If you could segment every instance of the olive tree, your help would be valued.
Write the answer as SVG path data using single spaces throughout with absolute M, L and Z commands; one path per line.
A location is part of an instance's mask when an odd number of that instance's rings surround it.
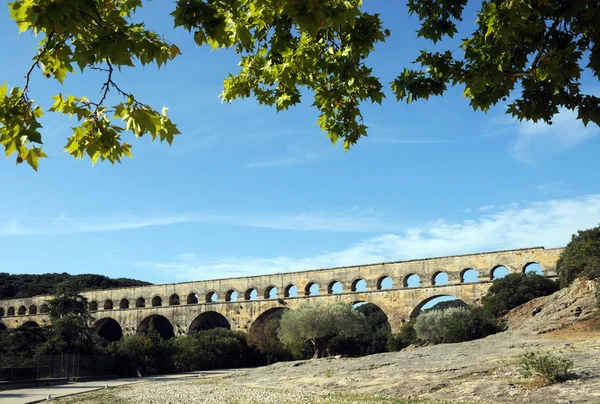
M 361 333 L 367 326 L 365 318 L 362 314 L 353 309 L 351 304 L 341 303 L 327 304 L 307 303 L 295 309 L 288 310 L 282 315 L 278 332 L 278 337 L 285 346 L 296 346 L 309 341 L 314 347 L 314 358 L 321 358 L 326 356 L 327 344 L 335 337 L 352 337 Z

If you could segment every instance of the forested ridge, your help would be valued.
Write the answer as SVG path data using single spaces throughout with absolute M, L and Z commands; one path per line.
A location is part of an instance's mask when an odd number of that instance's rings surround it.
M 0 272 L 0 299 L 20 298 L 31 297 L 37 295 L 55 294 L 56 290 L 56 286 L 61 283 L 71 279 L 76 280 L 83 290 L 98 289 L 151 285 L 151 283 L 127 278 L 111 278 L 106 276 L 94 274 L 89 274 L 71 275 L 67 273 L 27 274 L 10 274 Z

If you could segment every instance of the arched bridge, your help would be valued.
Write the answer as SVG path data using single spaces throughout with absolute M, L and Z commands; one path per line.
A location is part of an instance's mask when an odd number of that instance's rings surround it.
M 370 302 L 382 309 L 387 316 L 394 332 L 398 332 L 403 323 L 417 313 L 428 301 L 441 296 L 454 296 L 470 304 L 477 304 L 488 289 L 497 271 L 502 270 L 512 273 L 524 272 L 532 264 L 538 264 L 545 276 L 556 277 L 556 263 L 562 249 L 532 248 L 383 263 L 355 266 L 265 275 L 104 290 L 95 290 L 82 293 L 88 298 L 93 317 L 101 334 L 111 333 L 110 339 L 121 335 L 147 331 L 151 319 L 165 336 L 179 335 L 220 326 L 247 332 L 256 320 L 277 308 L 293 308 L 309 300 L 325 302 Z M 0 328 L 41 325 L 48 322 L 45 303 L 53 296 L 36 296 L 31 298 L 0 300 Z

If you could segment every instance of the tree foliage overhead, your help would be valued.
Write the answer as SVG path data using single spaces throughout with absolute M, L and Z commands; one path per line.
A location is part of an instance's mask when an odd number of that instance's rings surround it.
M 80 286 L 82 290 L 101 289 L 135 286 L 139 286 L 150 285 L 150 283 L 126 278 L 110 278 L 103 275 L 86 274 L 76 275 L 72 275 L 65 273 L 52 273 L 35 275 L 21 274 L 12 275 L 0 272 L 0 299 L 22 298 L 40 295 L 54 294 L 57 290 L 57 285 L 73 278 Z
M 320 115 L 317 122 L 332 142 L 342 141 L 346 150 L 368 133 L 361 111 L 361 104 L 367 101 L 381 103 L 384 97 L 384 86 L 366 62 L 377 44 L 391 35 L 378 15 L 365 12 L 361 0 L 178 0 L 172 14 L 175 24 L 189 31 L 198 45 L 216 48 L 233 48 L 239 55 L 239 71 L 226 77 L 221 98 L 227 102 L 252 96 L 261 103 L 284 110 L 301 102 L 302 90 L 309 90 Z M 44 111 L 30 98 L 30 77 L 37 68 L 47 77 L 62 82 L 77 68 L 82 71 L 99 70 L 105 74 L 100 96 L 93 99 L 77 94 L 56 96 L 51 111 L 77 117 L 79 122 L 66 144 L 65 151 L 78 158 L 89 156 L 93 163 L 99 160 L 119 161 L 124 156 L 131 156 L 131 145 L 124 140 L 125 131 L 137 136 L 147 135 L 170 143 L 179 131 L 163 109 L 159 111 L 143 103 L 113 80 L 114 71 L 136 65 L 156 64 L 160 67 L 180 55 L 179 48 L 135 19 L 135 11 L 145 3 L 141 0 L 19 0 L 9 3 L 11 17 L 22 31 L 34 32 L 42 37 L 22 87 L 0 86 L 0 141 L 8 156 L 17 154 L 17 163 L 25 161 L 36 170 L 39 159 L 44 157 L 39 120 Z M 514 97 L 506 111 L 519 119 L 550 122 L 561 107 L 578 110 L 579 120 L 600 124 L 600 98 L 581 92 L 581 76 L 586 69 L 598 77 L 600 66 L 599 26 L 600 6 L 594 1 L 509 0 L 484 0 L 478 12 L 475 31 L 467 35 L 458 49 L 435 52 L 422 51 L 416 60 L 422 69 L 404 69 L 390 85 L 398 100 L 409 102 L 444 94 L 449 86 L 461 85 L 473 108 L 485 111 L 509 95 Z M 422 25 L 417 36 L 436 42 L 458 33 L 457 22 L 462 20 L 468 0 L 408 0 L 408 12 L 417 15 Z M 123 100 L 115 105 L 106 105 L 109 90 L 121 95 Z
M 557 268 L 559 275 L 561 287 L 566 287 L 578 277 L 584 277 L 590 279 L 600 279 L 600 226 L 591 229 L 580 231 L 574 235 L 561 254 L 557 263 Z

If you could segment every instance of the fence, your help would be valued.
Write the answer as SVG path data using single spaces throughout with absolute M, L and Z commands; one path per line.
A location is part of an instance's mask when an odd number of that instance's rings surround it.
M 0 381 L 34 380 L 38 379 L 61 378 L 67 378 L 72 379 L 88 377 L 93 377 L 112 376 L 116 374 L 116 364 L 114 356 L 102 356 L 71 354 L 59 354 L 61 355 L 41 356 L 34 360 L 30 361 L 30 365 L 25 367 L 4 367 L 0 364 Z M 9 358 L 3 358 L 3 363 L 10 363 Z

